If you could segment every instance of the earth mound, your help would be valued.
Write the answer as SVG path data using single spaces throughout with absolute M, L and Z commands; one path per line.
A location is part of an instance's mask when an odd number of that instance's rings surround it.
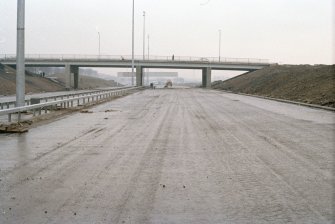
M 334 86 L 335 82 L 335 65 L 273 65 L 260 70 L 248 73 L 223 81 L 216 81 L 212 83 L 212 88 L 225 90 L 234 92 L 235 93 L 243 93 L 269 97 L 289 100 L 331 107 L 335 107 L 335 91 Z

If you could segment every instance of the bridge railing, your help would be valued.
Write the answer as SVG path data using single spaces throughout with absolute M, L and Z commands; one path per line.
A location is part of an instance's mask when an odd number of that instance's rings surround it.
M 234 63 L 257 64 L 269 64 L 269 59 L 247 58 L 238 58 L 220 57 L 222 58 L 216 57 L 205 57 L 183 56 L 173 56 L 175 55 L 165 56 L 154 55 L 146 56 L 143 60 L 143 55 L 135 55 L 134 59 L 138 61 L 170 61 L 193 62 L 199 62 L 222 63 Z M 55 60 L 59 61 L 68 60 L 73 60 L 78 61 L 82 60 L 103 61 L 110 60 L 115 61 L 124 60 L 128 61 L 133 59 L 131 55 L 91 55 L 69 54 L 26 54 L 25 57 L 26 60 Z M 11 61 L 16 60 L 16 54 L 0 54 L 0 61 Z
M 17 113 L 17 120 L 19 123 L 22 119 L 21 116 L 23 112 L 24 113 L 31 111 L 33 116 L 36 116 L 36 114 L 41 115 L 44 109 L 45 114 L 54 109 L 61 108 L 68 108 L 81 105 L 86 105 L 95 102 L 103 100 L 116 96 L 120 96 L 129 91 L 136 90 L 143 87 L 130 87 L 125 89 L 107 91 L 102 93 L 98 93 L 89 95 L 81 96 L 60 100 L 51 101 L 42 103 L 24 106 L 6 109 L 0 110 L 0 116 L 8 115 L 8 122 L 12 122 L 12 115 Z

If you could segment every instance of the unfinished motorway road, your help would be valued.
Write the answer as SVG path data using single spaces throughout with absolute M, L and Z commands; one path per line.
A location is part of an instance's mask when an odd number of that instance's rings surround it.
M 333 208 L 334 178 L 333 174 L 334 156 L 334 113 L 320 110 L 255 98 L 202 89 L 161 89 L 141 91 L 92 108 L 92 113 L 76 113 L 33 128 L 28 133 L 0 135 L 0 223 L 146 223 L 286 223 L 333 223 Z

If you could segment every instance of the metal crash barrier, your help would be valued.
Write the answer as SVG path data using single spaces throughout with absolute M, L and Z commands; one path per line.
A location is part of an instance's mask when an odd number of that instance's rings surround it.
M 59 108 L 69 108 L 77 106 L 86 105 L 103 100 L 111 98 L 115 96 L 120 96 L 131 91 L 140 89 L 143 87 L 131 87 L 115 90 L 105 91 L 105 92 L 87 95 L 58 100 L 41 103 L 37 104 L 33 104 L 20 107 L 11 108 L 0 110 L 0 116 L 8 115 L 8 122 L 12 122 L 12 114 L 18 114 L 17 118 L 17 122 L 21 122 L 21 114 L 30 111 L 32 111 L 33 116 L 36 116 L 36 114 L 41 115 L 43 110 L 44 110 L 46 114 L 48 110 Z

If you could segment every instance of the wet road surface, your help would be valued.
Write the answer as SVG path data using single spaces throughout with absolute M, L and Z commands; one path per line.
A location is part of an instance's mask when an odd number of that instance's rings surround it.
M 210 223 L 331 223 L 333 218 L 332 207 L 334 184 L 333 168 L 334 162 L 334 113 L 320 110 L 255 98 L 202 89 L 164 89 L 143 91 L 94 107 L 91 113 L 69 115 L 53 122 L 32 129 L 26 134 L 0 135 L 0 223 Z

